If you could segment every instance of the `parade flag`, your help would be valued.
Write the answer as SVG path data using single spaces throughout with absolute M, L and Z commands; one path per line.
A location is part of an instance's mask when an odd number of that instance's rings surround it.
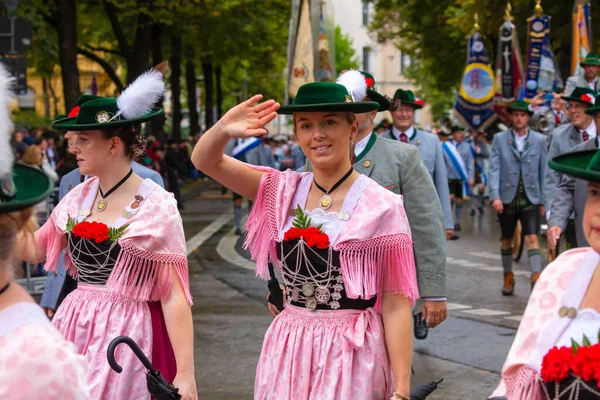
M 525 86 L 521 97 L 522 100 L 529 101 L 540 92 L 552 92 L 562 85 L 562 81 L 556 65 L 550 41 L 550 17 L 543 14 L 542 7 L 537 3 L 535 15 L 528 19 L 527 62 L 525 81 Z
M 318 81 L 325 82 L 334 82 L 334 76 L 333 69 L 331 65 L 331 55 L 329 41 L 323 11 L 323 1 L 321 4 L 319 19 L 319 30 L 318 53 L 318 66 L 317 75 Z
M 463 184 L 463 194 L 466 198 L 471 196 L 470 187 L 468 183 L 468 177 L 467 173 L 468 171 L 463 158 L 458 150 L 456 145 L 450 141 L 446 141 L 442 143 L 442 147 L 444 151 L 451 161 L 454 167 L 458 173 L 461 180 Z
M 288 81 L 288 94 L 290 98 L 294 98 L 300 86 L 306 83 L 314 82 L 314 53 L 312 32 L 310 15 L 309 0 L 302 0 L 301 5 L 298 26 L 295 43 L 292 54 L 292 62 L 290 66 Z
M 494 76 L 486 50 L 481 35 L 476 31 L 468 36 L 467 63 L 462 79 L 458 96 L 455 102 L 454 107 L 457 118 L 470 130 L 477 131 L 487 128 L 497 117 L 493 110 L 494 90 Z
M 574 5 L 573 14 L 573 36 L 572 51 L 573 49 L 571 68 L 571 75 L 576 75 L 581 73 L 580 62 L 584 60 L 586 56 L 591 50 L 591 5 L 589 0 L 576 0 Z
M 524 74 L 523 69 L 523 65 L 516 27 L 512 21 L 512 17 L 510 13 L 511 8 L 509 3 L 506 10 L 505 21 L 499 29 L 499 37 L 496 55 L 495 86 L 494 110 L 505 123 L 510 120 L 507 107 L 517 99 L 521 86 L 522 88 Z

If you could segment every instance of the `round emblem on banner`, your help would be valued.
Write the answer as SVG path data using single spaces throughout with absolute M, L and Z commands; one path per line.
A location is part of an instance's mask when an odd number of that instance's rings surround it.
M 536 90 L 538 85 L 537 81 L 535 80 L 528 80 L 526 83 L 526 85 L 527 89 L 532 90 Z
M 533 23 L 532 28 L 534 32 L 539 32 L 543 31 L 544 27 L 544 23 L 540 21 L 537 21 Z
M 484 48 L 484 46 L 482 42 L 480 41 L 475 41 L 472 47 L 472 49 L 476 52 L 481 52 Z
M 494 95 L 494 86 L 493 73 L 489 65 L 481 63 L 472 63 L 467 66 L 461 82 L 460 93 L 461 97 L 470 102 L 476 104 L 482 104 L 492 99 Z
M 480 124 L 481 122 L 481 116 L 479 115 L 474 115 L 472 119 L 472 124 L 476 126 Z

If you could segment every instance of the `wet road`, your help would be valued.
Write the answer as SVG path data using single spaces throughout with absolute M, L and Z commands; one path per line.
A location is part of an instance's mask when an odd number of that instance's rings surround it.
M 427 340 L 414 342 L 415 354 L 413 384 L 445 378 L 438 390 L 429 399 L 485 399 L 497 385 L 501 367 L 512 342 L 530 292 L 526 251 L 520 263 L 515 263 L 517 284 L 515 296 L 507 297 L 501 295 L 502 270 L 499 252 L 500 231 L 492 211 L 488 206 L 483 214 L 471 217 L 465 208 L 459 240 L 448 242 L 448 297 L 450 316 L 442 325 L 431 331 Z M 182 212 L 188 245 L 201 244 L 189 256 L 192 290 L 195 301 L 194 307 L 196 371 L 200 399 L 251 399 L 255 368 L 262 343 L 262 338 L 272 319 L 265 306 L 266 282 L 254 278 L 253 264 L 242 249 L 239 238 L 234 234 L 231 199 L 222 199 L 218 191 L 208 191 L 186 203 L 186 210 Z

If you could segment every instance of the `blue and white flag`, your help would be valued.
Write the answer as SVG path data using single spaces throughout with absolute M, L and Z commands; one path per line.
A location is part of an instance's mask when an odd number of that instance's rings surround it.
M 463 183 L 463 195 L 467 197 L 471 196 L 470 191 L 470 187 L 468 181 L 468 175 L 466 166 L 464 161 L 456 146 L 450 141 L 447 141 L 442 144 L 442 147 L 450 159 L 454 167 L 458 173 L 460 178 Z
M 254 148 L 255 148 L 261 144 L 261 139 L 256 137 L 250 137 L 252 138 L 239 139 L 237 140 L 235 148 L 233 149 L 232 156 L 237 159 L 239 159 L 243 157 L 245 153 Z
M 479 131 L 485 129 L 495 120 L 497 116 L 494 111 L 493 104 L 495 91 L 494 82 L 494 74 L 491 67 L 489 58 L 483 40 L 478 31 L 468 36 L 468 51 L 467 64 L 462 79 L 458 96 L 455 102 L 454 107 L 457 118 L 471 131 Z
M 476 154 L 474 146 L 474 145 L 473 141 L 470 145 L 471 152 L 473 156 L 475 167 L 480 175 L 482 180 L 483 185 L 487 187 L 488 184 L 487 177 L 482 166 L 476 161 Z

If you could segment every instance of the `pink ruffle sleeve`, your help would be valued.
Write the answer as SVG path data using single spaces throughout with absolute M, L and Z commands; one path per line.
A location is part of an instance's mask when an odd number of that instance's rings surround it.
M 56 220 L 54 212 L 43 226 L 35 232 L 35 236 L 38 247 L 44 250 L 46 254 L 46 261 L 44 267 L 45 270 L 53 272 L 57 270 L 59 258 L 62 250 L 66 247 L 65 232 L 56 225 Z M 76 272 L 74 268 L 73 268 L 69 257 L 65 254 L 65 266 L 73 276 Z

